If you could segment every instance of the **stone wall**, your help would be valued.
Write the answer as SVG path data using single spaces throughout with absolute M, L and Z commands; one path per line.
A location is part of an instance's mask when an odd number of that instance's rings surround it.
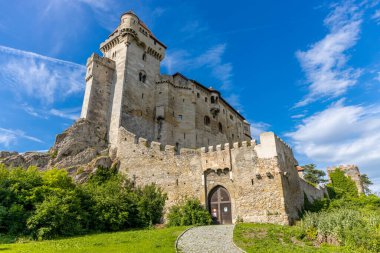
M 290 151 L 280 149 L 282 144 L 278 144 L 279 140 L 273 133 L 265 133 L 260 136 L 261 143 L 257 145 L 254 141 L 219 145 L 196 149 L 182 148 L 178 155 L 174 146 L 168 145 L 164 146 L 157 142 L 148 142 L 145 138 L 140 138 L 121 127 L 119 131 L 119 139 L 116 157 L 120 163 L 120 171 L 127 174 L 130 179 L 137 185 L 142 185 L 154 183 L 161 187 L 168 195 L 167 208 L 177 203 L 187 196 L 199 198 L 204 205 L 208 206 L 208 195 L 216 185 L 226 187 L 231 197 L 233 222 L 239 219 L 249 222 L 264 222 L 284 224 L 288 224 L 299 218 L 297 210 L 301 210 L 303 202 L 303 193 L 300 186 L 297 172 L 294 168 L 295 159 L 290 157 Z M 278 159 L 286 154 L 289 161 Z
M 302 190 L 304 192 L 308 199 L 311 203 L 315 201 L 313 200 L 321 199 L 328 196 L 327 188 L 323 186 L 317 186 L 317 188 L 313 186 L 309 183 L 304 180 L 305 179 L 299 178 L 299 182 Z

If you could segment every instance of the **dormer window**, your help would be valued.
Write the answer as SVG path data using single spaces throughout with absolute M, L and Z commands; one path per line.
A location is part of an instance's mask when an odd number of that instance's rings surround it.
M 141 71 L 139 74 L 139 81 L 143 83 L 145 83 L 146 79 L 146 74 L 145 73 Z

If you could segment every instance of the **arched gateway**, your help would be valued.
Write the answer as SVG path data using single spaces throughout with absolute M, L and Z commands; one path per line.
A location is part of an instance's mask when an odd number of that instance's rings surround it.
M 219 224 L 230 224 L 232 223 L 231 202 L 230 196 L 228 192 L 225 187 L 219 186 L 217 186 L 210 191 L 208 199 L 209 203 L 209 210 L 214 220 Z

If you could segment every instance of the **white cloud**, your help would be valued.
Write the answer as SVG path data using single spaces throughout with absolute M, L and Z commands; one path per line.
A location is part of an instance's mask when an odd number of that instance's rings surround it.
M 299 119 L 305 117 L 305 114 L 295 114 L 297 115 L 292 115 L 291 118 L 294 119 Z
M 16 143 L 19 138 L 23 138 L 29 140 L 40 143 L 43 143 L 43 141 L 35 137 L 27 135 L 24 131 L 18 130 L 14 130 L 10 129 L 0 128 L 0 144 L 5 145 L 3 146 L 8 147 L 12 144 Z
M 267 132 L 269 130 L 270 126 L 269 124 L 262 122 L 257 122 L 255 123 L 251 123 L 250 129 L 251 133 L 251 137 L 254 139 L 259 140 L 260 133 L 265 132 Z
M 373 15 L 372 14 L 372 19 L 374 19 L 377 23 L 378 24 L 380 25 L 380 9 L 378 9 L 378 11 L 377 9 Z
M 376 78 L 375 76 L 375 80 L 379 81 L 380 83 L 380 72 L 378 72 Z
M 341 164 L 357 164 L 363 173 L 367 173 L 372 178 L 380 178 L 380 172 L 379 168 L 380 162 L 380 104 L 368 106 L 358 105 L 344 105 L 344 101 L 341 100 L 324 110 L 304 119 L 294 132 L 290 132 L 285 136 L 289 137 L 297 153 L 305 156 L 313 162 L 318 163 L 324 166 L 329 166 Z
M 60 110 L 52 108 L 49 112 L 52 115 L 63 118 L 72 120 L 76 120 L 79 118 L 80 114 L 80 112 L 81 108 L 76 108 Z
M 7 47 L 0 46 L 0 80 L 2 83 L 2 88 L 9 89 L 15 94 L 21 97 L 27 97 L 37 99 L 44 104 L 51 104 L 58 100 L 62 100 L 71 95 L 83 92 L 84 84 L 85 67 L 79 64 L 48 57 L 34 53 L 15 49 Z
M 233 75 L 233 68 L 231 63 L 223 61 L 223 56 L 226 50 L 226 44 L 217 44 L 199 55 L 191 55 L 188 51 L 184 50 L 175 50 L 171 51 L 169 50 L 162 64 L 162 65 L 167 71 L 171 73 L 179 71 L 206 68 L 210 69 L 212 76 L 221 82 L 220 88 L 227 89 L 231 88 L 231 79 Z
M 347 50 L 353 47 L 358 41 L 360 33 L 360 28 L 362 21 L 362 12 L 350 0 L 339 5 L 335 5 L 333 10 L 323 22 L 329 28 L 330 32 L 320 41 L 312 45 L 308 51 L 298 51 L 296 55 L 306 76 L 309 91 L 305 98 L 296 104 L 296 107 L 303 106 L 321 98 L 330 98 L 339 96 L 345 93 L 348 88 L 355 85 L 360 74 L 360 71 L 347 66 L 347 62 L 349 58 Z

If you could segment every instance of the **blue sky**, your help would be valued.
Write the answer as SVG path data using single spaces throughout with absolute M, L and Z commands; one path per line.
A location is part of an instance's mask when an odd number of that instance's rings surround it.
M 0 150 L 15 150 L 21 152 L 32 150 L 48 150 L 52 145 L 56 135 L 71 125 L 79 115 L 84 91 L 85 62 L 92 52 L 98 52 L 99 45 L 117 25 L 122 12 L 132 9 L 151 29 L 156 36 L 169 47 L 161 69 L 162 73 L 174 73 L 178 71 L 206 85 L 219 89 L 227 100 L 238 108 L 252 124 L 252 131 L 256 139 L 260 131 L 273 131 L 291 145 L 300 164 L 315 163 L 321 168 L 338 164 L 358 164 L 363 172 L 368 174 L 376 184 L 373 189 L 380 192 L 380 1 L 322 1 L 318 0 L 260 1 L 181 1 L 165 0 L 157 1 L 141 0 L 137 1 L 97 0 L 14 0 L 0 3 Z

